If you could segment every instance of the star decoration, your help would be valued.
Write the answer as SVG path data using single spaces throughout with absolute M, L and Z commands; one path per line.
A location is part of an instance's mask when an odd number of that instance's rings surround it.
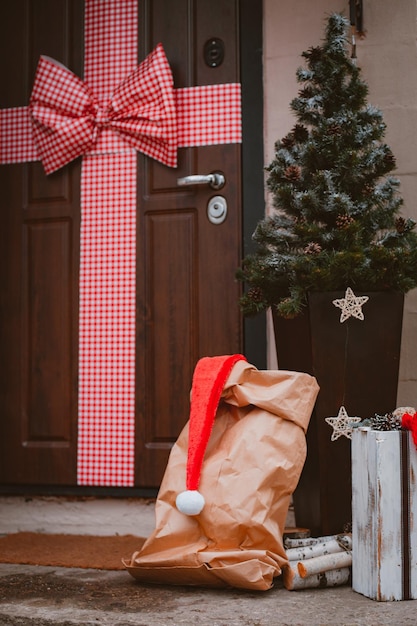
M 336 299 L 332 301 L 335 306 L 341 309 L 340 323 L 343 323 L 347 319 L 352 316 L 360 320 L 364 321 L 364 315 L 362 311 L 362 306 L 369 300 L 369 296 L 355 296 L 351 288 L 347 287 L 345 294 L 345 298 L 340 299 Z
M 325 418 L 325 421 L 333 428 L 333 432 L 331 437 L 331 441 L 335 441 L 342 435 L 350 439 L 351 439 L 351 436 L 354 424 L 361 422 L 361 417 L 350 417 L 347 412 L 344 406 L 341 406 L 338 415 L 335 417 L 331 417 Z

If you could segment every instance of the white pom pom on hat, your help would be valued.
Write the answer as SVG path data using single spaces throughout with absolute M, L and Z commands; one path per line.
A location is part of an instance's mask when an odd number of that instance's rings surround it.
M 176 506 L 179 511 L 184 514 L 191 516 L 198 515 L 202 510 L 204 508 L 205 502 L 204 496 L 197 490 L 187 490 L 182 492 L 177 496 L 176 501 Z
M 191 516 L 198 515 L 203 510 L 205 503 L 205 498 L 198 490 L 204 456 L 211 433 L 222 391 L 234 365 L 240 360 L 247 360 L 242 354 L 211 357 L 205 357 L 199 360 L 194 371 L 192 387 L 189 426 L 189 436 L 187 461 L 186 490 L 177 495 L 176 502 L 177 509 L 182 513 Z

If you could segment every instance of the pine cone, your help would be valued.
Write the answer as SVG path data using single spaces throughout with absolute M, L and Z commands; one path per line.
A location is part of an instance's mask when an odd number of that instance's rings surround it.
M 261 288 L 257 287 L 253 287 L 248 290 L 247 296 L 254 302 L 262 302 L 264 298 Z
M 292 131 L 295 141 L 299 142 L 303 142 L 307 140 L 309 135 L 308 132 L 307 128 L 301 124 L 296 124 L 293 129 Z
M 304 249 L 304 253 L 307 254 L 313 255 L 318 254 L 322 251 L 322 247 L 316 242 L 311 242 L 307 244 L 307 245 Z
M 386 154 L 384 156 L 384 161 L 389 167 L 393 169 L 396 165 L 396 161 L 395 157 L 391 151 L 392 150 L 387 150 Z
M 371 428 L 374 430 L 384 431 L 399 430 L 401 429 L 401 416 L 397 415 L 391 412 L 384 415 L 375 414 L 375 416 L 370 420 L 371 424 Z
M 291 148 L 293 147 L 295 142 L 294 140 L 294 136 L 290 133 L 285 137 L 281 140 L 281 142 L 282 146 L 286 148 Z
M 301 177 L 301 169 L 299 166 L 295 165 L 290 165 L 285 169 L 284 173 L 284 177 L 288 180 L 292 182 L 297 182 Z
M 395 227 L 398 233 L 401 234 L 405 232 L 406 228 L 406 220 L 402 217 L 398 217 L 395 221 Z
M 300 98 L 309 99 L 314 95 L 313 92 L 312 88 L 310 86 L 306 86 L 299 90 L 299 96 Z
M 321 47 L 317 46 L 315 47 L 310 47 L 307 52 L 303 53 L 303 56 L 305 56 L 305 58 L 310 59 L 312 63 L 316 63 L 317 62 L 321 59 L 323 55 L 323 51 Z
M 300 216 L 296 216 L 293 218 L 294 224 L 295 225 L 304 225 L 306 222 L 306 220 L 304 216 L 302 215 L 298 215 Z
M 334 123 L 330 125 L 329 126 L 327 130 L 329 135 L 340 135 L 342 131 L 342 127 L 340 124 Z
M 362 191 L 363 191 L 363 195 L 368 196 L 369 196 L 373 193 L 374 189 L 374 187 L 373 185 L 369 183 L 365 183 L 365 184 Z
M 354 218 L 350 216 L 345 214 L 342 214 L 337 216 L 336 221 L 336 227 L 341 230 L 347 228 L 354 222 Z

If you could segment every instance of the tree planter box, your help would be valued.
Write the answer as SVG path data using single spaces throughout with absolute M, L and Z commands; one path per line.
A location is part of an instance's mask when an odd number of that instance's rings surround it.
M 363 306 L 364 321 L 351 317 L 344 322 L 340 322 L 340 310 L 333 304 L 332 300 L 345 297 L 345 292 L 310 293 L 308 306 L 304 314 L 292 320 L 287 320 L 274 316 L 274 326 L 279 368 L 309 373 L 315 376 L 320 386 L 320 390 L 307 434 L 307 459 L 297 488 L 294 494 L 294 506 L 297 525 L 311 529 L 312 534 L 319 536 L 341 532 L 352 519 L 351 504 L 351 441 L 343 436 L 331 442 L 332 429 L 325 421 L 326 417 L 336 416 L 341 406 L 345 406 L 348 416 L 371 417 L 376 413 L 384 414 L 396 408 L 398 376 L 404 299 L 403 294 L 388 292 L 354 292 L 356 296 L 369 295 L 369 300 Z
M 352 586 L 354 590 L 374 600 L 383 601 L 417 599 L 417 495 L 416 491 L 417 461 L 417 452 L 413 443 L 411 433 L 407 431 L 378 431 L 361 428 L 352 433 L 352 509 L 353 515 L 352 538 L 353 549 L 352 578 Z

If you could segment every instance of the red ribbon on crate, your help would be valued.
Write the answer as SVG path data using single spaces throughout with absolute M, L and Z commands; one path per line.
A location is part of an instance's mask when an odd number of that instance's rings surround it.
M 417 450 L 417 412 L 412 415 L 408 413 L 403 414 L 402 419 L 402 424 L 401 422 L 402 427 L 406 429 L 411 431 L 414 444 Z
M 171 72 L 161 44 L 137 68 L 138 0 L 85 0 L 85 42 L 84 81 L 50 58 L 41 56 L 29 107 L 0 110 L 0 163 L 14 163 L 42 160 L 46 173 L 53 172 L 79 156 L 83 156 L 81 179 L 81 241 L 80 264 L 78 475 L 78 485 L 134 486 L 134 452 L 136 245 L 136 150 L 175 168 L 178 147 L 241 143 L 241 118 L 240 85 L 235 83 L 174 89 Z

